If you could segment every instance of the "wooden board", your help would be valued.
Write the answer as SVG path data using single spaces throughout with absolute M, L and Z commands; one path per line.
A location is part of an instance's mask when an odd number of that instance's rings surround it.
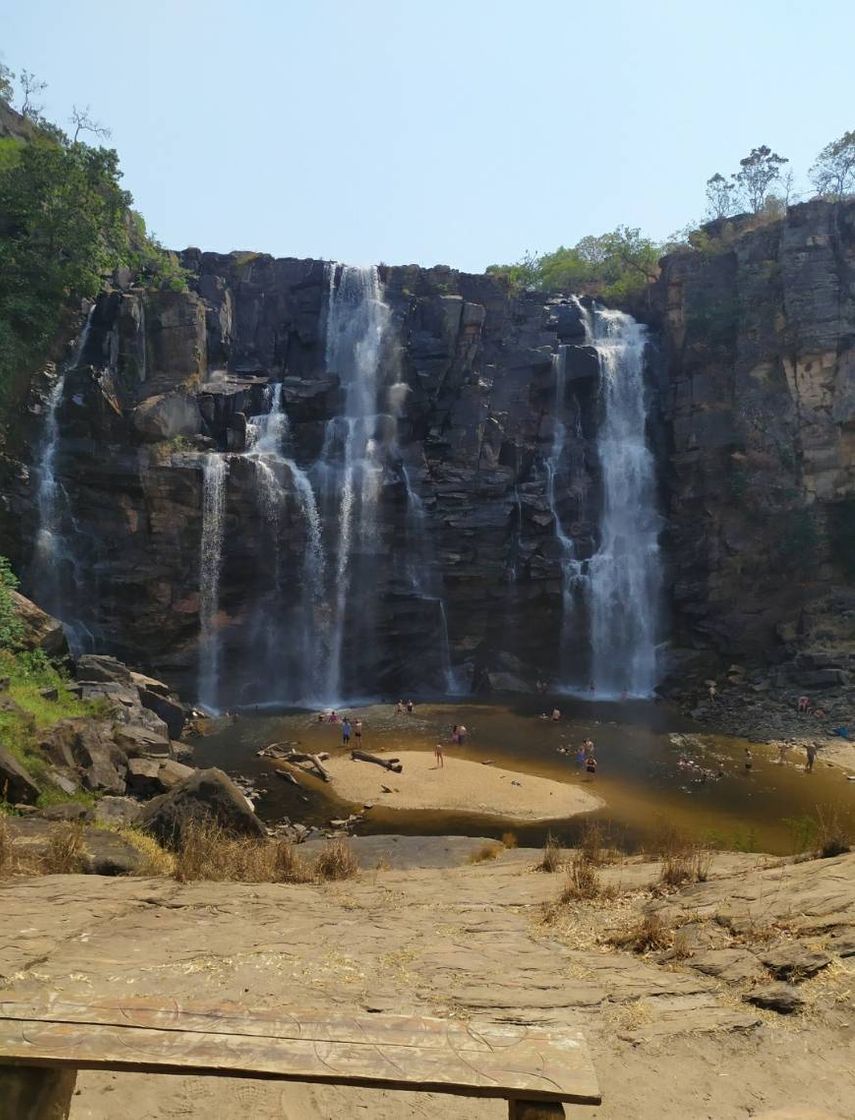
M 420 1017 L 383 1015 L 348 1017 L 313 1011 L 248 1011 L 239 1005 L 184 1005 L 144 999 L 121 998 L 87 1004 L 53 999 L 40 1003 L 0 999 L 0 1063 L 45 1065 L 258 1077 L 452 1093 L 475 1096 L 599 1104 L 601 1097 L 587 1047 L 579 1032 L 500 1024 L 479 1024 Z

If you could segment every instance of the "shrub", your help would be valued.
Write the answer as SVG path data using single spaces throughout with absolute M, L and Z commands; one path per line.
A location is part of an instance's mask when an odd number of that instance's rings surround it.
M 501 844 L 507 849 L 512 849 L 517 848 L 519 843 L 517 835 L 511 831 L 505 831 L 501 837 Z
M 473 864 L 497 859 L 502 849 L 501 845 L 494 843 L 485 843 L 470 853 L 467 862 Z
M 551 834 L 548 834 L 544 845 L 542 861 L 537 865 L 536 870 L 553 873 L 559 870 L 562 862 L 561 847 Z
M 6 557 L 0 555 L 0 649 L 12 650 L 18 648 L 24 633 L 23 625 L 14 606 L 11 592 L 17 588 L 18 580 L 11 568 L 10 563 Z
M 637 953 L 662 950 L 669 948 L 673 941 L 673 935 L 656 911 L 643 915 L 636 925 L 613 934 L 609 939 L 610 943 L 620 948 L 629 949 Z
M 560 898 L 561 903 L 594 899 L 606 893 L 594 865 L 585 855 L 583 851 L 578 851 L 574 855 L 570 863 L 566 882 Z
M 88 856 L 82 823 L 77 822 L 62 823 L 51 834 L 42 861 L 44 874 L 79 874 L 85 870 Z
M 314 869 L 316 878 L 323 880 L 343 880 L 353 877 L 358 869 L 358 861 L 349 843 L 344 838 L 336 838 L 328 843 L 320 852 L 315 862 Z
M 852 830 L 841 811 L 837 808 L 826 810 L 818 806 L 816 812 L 816 855 L 820 858 L 830 858 L 850 852 L 852 844 Z

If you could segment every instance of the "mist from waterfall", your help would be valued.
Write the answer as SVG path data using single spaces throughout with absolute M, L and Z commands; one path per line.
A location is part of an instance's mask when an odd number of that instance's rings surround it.
M 225 492 L 228 469 L 227 459 L 223 454 L 212 452 L 205 455 L 203 465 L 202 505 L 203 509 L 200 555 L 200 601 L 199 680 L 198 691 L 200 704 L 211 711 L 218 711 L 220 697 L 221 640 L 219 622 L 219 592 L 222 564 L 225 512 Z
M 650 697 L 657 683 L 657 645 L 661 620 L 662 574 L 658 538 L 662 523 L 657 506 L 655 459 L 646 441 L 647 405 L 644 378 L 644 358 L 647 341 L 646 328 L 625 313 L 596 306 L 588 322 L 589 342 L 599 353 L 602 418 L 596 443 L 602 476 L 602 508 L 598 547 L 587 566 L 587 591 L 591 623 L 591 680 L 597 697 L 621 696 Z

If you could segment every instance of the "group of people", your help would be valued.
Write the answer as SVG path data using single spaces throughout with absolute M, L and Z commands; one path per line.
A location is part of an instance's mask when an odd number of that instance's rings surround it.
M 399 700 L 396 706 L 396 715 L 403 715 L 405 712 L 411 715 L 414 711 L 414 702 L 409 698 L 407 701 Z
M 450 738 L 453 745 L 463 745 L 466 741 L 469 733 L 465 725 L 461 724 L 454 724 L 451 729 Z M 444 768 L 444 744 L 441 742 L 436 742 L 434 751 L 436 764 L 436 768 Z
M 363 733 L 363 720 L 357 719 L 352 721 L 346 714 L 341 718 L 336 710 L 330 710 L 325 713 L 318 713 L 317 722 L 333 725 L 340 725 L 343 745 L 349 745 L 352 735 L 355 739 L 358 746 L 361 742 Z
M 576 754 L 576 762 L 579 769 L 591 775 L 597 774 L 597 760 L 593 741 L 588 737 L 580 746 Z

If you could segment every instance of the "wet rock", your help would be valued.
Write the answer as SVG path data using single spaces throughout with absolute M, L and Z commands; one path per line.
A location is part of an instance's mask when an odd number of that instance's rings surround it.
M 776 983 L 755 989 L 745 995 L 744 999 L 753 1005 L 764 1009 L 773 1010 L 781 1014 L 791 1014 L 801 1009 L 804 1005 L 804 1000 L 795 988 L 785 983 Z
M 133 685 L 133 680 L 130 669 L 122 662 L 113 656 L 94 654 L 84 654 L 79 657 L 75 664 L 75 676 L 79 682 L 110 682 L 129 687 Z
M 784 941 L 758 954 L 762 962 L 778 979 L 798 981 L 811 977 L 832 963 L 831 958 L 823 952 L 810 950 L 801 943 L 794 941 Z
M 187 823 L 193 820 L 212 819 L 224 829 L 233 834 L 260 838 L 266 835 L 264 825 L 250 808 L 244 795 L 234 782 L 220 769 L 211 768 L 195 771 L 192 775 L 146 805 L 140 817 L 140 825 L 163 843 L 174 843 Z
M 39 795 L 39 788 L 32 776 L 7 748 L 0 745 L 0 801 L 30 803 L 34 803 Z

